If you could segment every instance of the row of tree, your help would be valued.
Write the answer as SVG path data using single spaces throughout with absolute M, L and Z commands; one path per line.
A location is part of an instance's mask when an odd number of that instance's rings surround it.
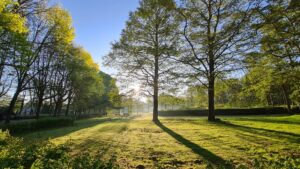
M 92 109 L 98 110 L 104 108 L 103 105 L 107 105 L 113 100 L 118 99 L 118 91 L 116 87 L 115 82 L 111 77 L 99 71 L 99 67 L 93 60 L 90 54 L 80 47 L 73 44 L 74 34 L 74 29 L 72 25 L 72 19 L 68 12 L 58 5 L 50 5 L 46 0 L 1 0 L 0 3 L 0 101 L 9 99 L 7 107 L 5 107 L 5 122 L 9 124 L 11 115 L 16 112 L 16 105 L 21 102 L 21 111 L 24 104 L 31 105 L 31 109 L 35 114 L 38 119 L 43 107 L 47 108 L 47 112 L 55 116 L 61 115 L 64 108 L 66 116 L 72 109 L 72 112 L 79 113 Z
M 281 106 L 286 105 L 287 109 L 291 109 L 294 105 L 295 106 L 299 105 L 299 98 L 294 98 L 295 95 L 300 96 L 292 92 L 298 92 L 292 88 L 295 87 L 295 82 L 291 81 L 285 81 L 284 83 L 281 81 L 273 81 L 269 79 L 274 77 L 267 73 L 272 70 L 261 70 L 265 67 L 254 67 L 255 70 L 251 70 L 244 76 L 240 78 L 217 79 L 215 87 L 215 106 L 219 108 L 227 108 L 260 107 L 270 107 Z M 205 86 L 199 85 L 193 86 L 191 85 L 183 93 L 179 95 L 175 93 L 161 93 L 159 96 L 159 104 L 162 110 L 168 110 L 181 108 L 182 109 L 205 109 L 208 105 L 207 97 L 208 93 Z M 262 74 L 263 71 L 267 72 L 264 74 Z
M 180 1 L 168 0 L 142 0 L 138 9 L 130 13 L 130 17 L 119 41 L 113 43 L 112 50 L 106 57 L 106 64 L 114 67 L 119 70 L 121 79 L 132 78 L 141 85 L 147 94 L 153 96 L 153 121 L 158 122 L 158 99 L 160 94 L 183 84 L 206 87 L 208 98 L 209 120 L 215 120 L 214 110 L 215 106 L 215 84 L 217 80 L 223 80 L 229 77 L 243 77 L 248 79 L 247 91 L 260 91 L 262 97 L 272 92 L 282 92 L 289 109 L 292 101 L 299 104 L 299 85 L 300 79 L 299 74 L 300 48 L 299 43 L 300 37 L 300 2 L 296 0 L 242 0 L 238 1 L 218 0 L 184 0 Z M 273 96 L 269 98 L 274 100 Z

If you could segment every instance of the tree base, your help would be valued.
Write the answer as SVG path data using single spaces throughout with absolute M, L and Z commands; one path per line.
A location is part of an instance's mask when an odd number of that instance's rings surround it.
M 209 116 L 208 121 L 216 121 L 216 118 L 214 117 L 210 118 Z
M 222 120 L 219 118 L 216 118 L 212 119 L 208 119 L 209 122 L 220 122 Z
M 157 119 L 152 119 L 152 123 L 153 122 L 157 124 L 161 122 Z

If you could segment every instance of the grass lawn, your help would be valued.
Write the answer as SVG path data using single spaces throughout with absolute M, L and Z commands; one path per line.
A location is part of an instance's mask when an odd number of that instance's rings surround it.
M 58 144 L 69 142 L 74 153 L 88 151 L 103 154 L 102 158 L 110 158 L 112 155 L 116 157 L 116 163 L 122 168 L 135 168 L 140 165 L 150 168 L 205 168 L 208 166 L 228 168 L 232 165 L 237 166 L 243 164 L 244 166 L 253 167 L 253 159 L 259 155 L 267 156 L 266 158 L 274 158 L 278 156 L 291 157 L 296 160 L 300 160 L 300 115 L 292 116 L 279 116 L 275 117 L 265 116 L 231 117 L 221 117 L 222 121 L 213 123 L 208 122 L 205 117 L 199 117 L 161 118 L 161 123 L 157 124 L 151 123 L 151 116 L 144 116 L 136 118 L 98 118 L 76 121 L 75 126 L 32 133 L 23 136 L 25 140 L 50 138 L 51 141 Z

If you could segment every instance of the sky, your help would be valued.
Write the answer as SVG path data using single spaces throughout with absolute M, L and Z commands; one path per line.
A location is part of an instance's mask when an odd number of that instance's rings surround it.
M 129 12 L 135 10 L 138 6 L 139 0 L 55 0 L 55 2 L 59 4 L 64 8 L 69 11 L 73 19 L 73 23 L 75 30 L 76 36 L 75 43 L 81 46 L 87 50 L 93 57 L 94 61 L 99 64 L 100 70 L 110 74 L 114 73 L 113 69 L 107 67 L 103 67 L 102 62 L 102 57 L 110 52 L 111 42 L 118 40 L 120 38 L 120 34 L 122 30 L 125 26 L 126 22 L 129 17 Z

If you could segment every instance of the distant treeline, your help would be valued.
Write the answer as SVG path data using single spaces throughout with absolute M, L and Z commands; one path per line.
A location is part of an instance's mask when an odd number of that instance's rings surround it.
M 287 115 L 292 114 L 299 114 L 300 112 L 300 108 L 294 108 L 290 110 L 286 109 L 288 108 L 278 107 L 275 107 L 271 108 L 253 108 L 233 109 L 216 109 L 215 112 L 216 115 L 271 115 L 278 114 L 283 115 L 283 114 Z M 194 110 L 179 110 L 161 111 L 159 112 L 159 116 L 207 116 L 208 114 L 208 110 L 192 109 Z

